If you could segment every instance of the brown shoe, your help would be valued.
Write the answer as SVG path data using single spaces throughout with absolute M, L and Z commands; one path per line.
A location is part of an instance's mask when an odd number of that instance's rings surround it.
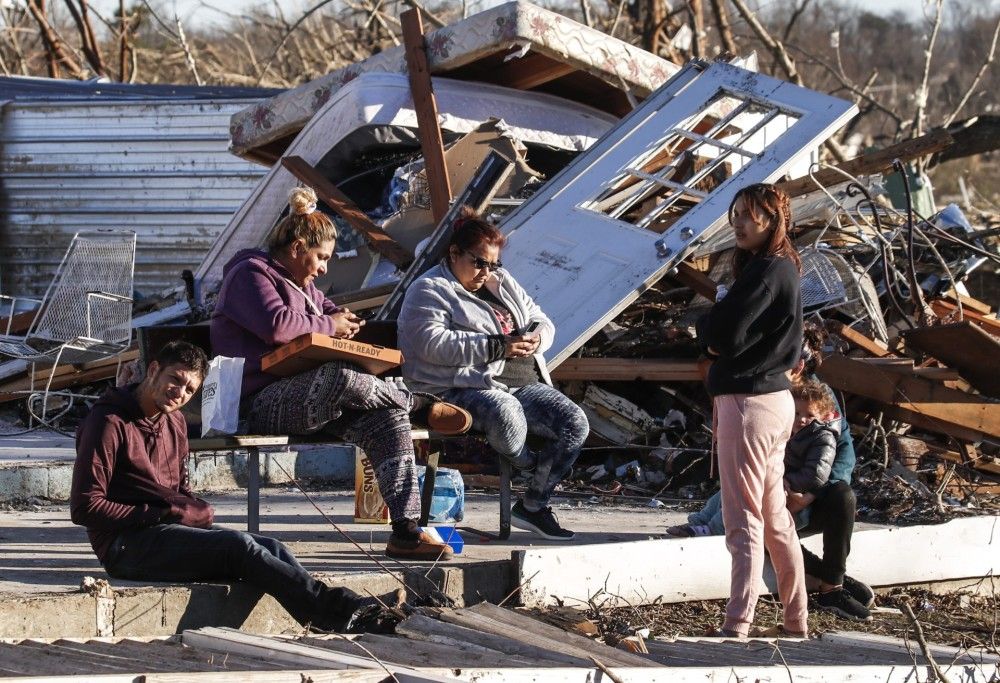
M 472 419 L 469 412 L 455 405 L 445 402 L 433 395 L 420 392 L 413 392 L 411 400 L 411 411 L 418 422 L 426 425 L 431 431 L 446 435 L 456 435 L 466 433 L 472 426 Z
M 451 435 L 464 434 L 472 427 L 472 418 L 470 413 L 461 407 L 445 402 L 437 402 L 428 407 L 427 414 L 427 423 L 431 430 L 438 433 Z
M 448 545 L 437 541 L 422 530 L 414 539 L 395 534 L 391 535 L 386 547 L 385 554 L 389 557 L 402 560 L 427 561 L 447 561 L 453 557 L 453 549 Z

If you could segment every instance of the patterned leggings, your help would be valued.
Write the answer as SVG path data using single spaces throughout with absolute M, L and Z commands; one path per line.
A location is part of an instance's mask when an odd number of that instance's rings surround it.
M 312 370 L 279 380 L 261 390 L 250 399 L 248 420 L 251 431 L 259 433 L 305 435 L 320 432 L 350 441 L 365 451 L 371 462 L 393 521 L 419 518 L 420 506 L 409 417 L 410 394 L 398 385 L 373 376 L 348 363 L 332 361 Z
M 536 511 L 547 506 L 556 485 L 569 474 L 589 433 L 589 423 L 581 408 L 557 390 L 545 384 L 535 383 L 509 391 L 459 388 L 444 391 L 441 398 L 469 410 L 473 420 L 473 428 L 485 434 L 490 445 L 502 455 L 515 461 L 515 466 L 527 453 L 526 440 L 528 433 L 544 437 L 547 443 L 539 454 L 532 479 L 522 502 L 528 511 Z

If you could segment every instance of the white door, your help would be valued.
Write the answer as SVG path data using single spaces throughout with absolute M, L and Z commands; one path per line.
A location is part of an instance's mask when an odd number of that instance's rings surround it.
M 552 319 L 557 329 L 555 343 L 545 356 L 553 367 L 570 355 L 676 263 L 680 257 L 727 222 L 727 211 L 735 191 L 751 183 L 775 181 L 798 158 L 810 153 L 857 112 L 851 103 L 724 63 L 693 63 L 684 68 L 508 217 L 501 227 L 510 237 L 502 257 L 506 267 Z

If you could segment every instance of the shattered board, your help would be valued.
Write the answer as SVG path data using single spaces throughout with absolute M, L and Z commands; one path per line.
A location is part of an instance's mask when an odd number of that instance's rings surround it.
M 857 112 L 849 102 L 724 63 L 690 63 L 508 217 L 502 227 L 510 238 L 503 255 L 505 265 L 555 323 L 558 334 L 545 359 L 555 367 L 667 272 L 679 259 L 727 222 L 726 212 L 737 190 L 749 184 L 777 180 L 795 161 L 809 154 Z

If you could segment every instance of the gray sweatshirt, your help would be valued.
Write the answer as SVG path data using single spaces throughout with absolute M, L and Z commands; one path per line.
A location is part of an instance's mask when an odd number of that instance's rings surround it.
M 505 385 L 495 380 L 503 371 L 505 359 L 494 360 L 490 337 L 503 333 L 490 305 L 465 288 L 445 264 L 439 264 L 411 284 L 406 293 L 398 320 L 398 344 L 404 357 L 403 376 L 408 386 L 414 390 L 439 394 L 450 388 L 507 389 Z M 501 269 L 492 274 L 483 286 L 503 302 L 511 312 L 517 327 L 522 328 L 534 320 L 540 323 L 534 334 L 540 335 L 541 342 L 534 357 L 545 383 L 551 383 L 542 353 L 552 345 L 555 332 L 554 325 L 525 291 L 505 270 Z

